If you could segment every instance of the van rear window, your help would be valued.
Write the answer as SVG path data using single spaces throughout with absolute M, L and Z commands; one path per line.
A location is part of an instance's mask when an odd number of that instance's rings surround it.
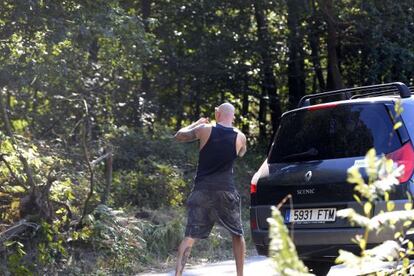
M 313 110 L 311 111 L 306 109 L 295 112 L 289 113 L 282 118 L 280 127 L 277 133 L 268 159 L 270 163 L 298 162 L 303 161 L 344 158 L 364 156 L 369 149 L 374 147 L 378 153 L 388 153 L 397 149 L 401 146 L 401 142 L 396 131 L 393 128 L 393 122 L 384 104 L 379 103 L 377 104 L 367 104 L 339 105 L 329 108 Z

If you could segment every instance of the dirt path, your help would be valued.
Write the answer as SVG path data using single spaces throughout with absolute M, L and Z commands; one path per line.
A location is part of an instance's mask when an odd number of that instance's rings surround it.
M 235 264 L 234 260 L 215 263 L 192 266 L 187 266 L 183 274 L 185 276 L 196 276 L 227 275 L 236 275 L 236 271 Z M 270 262 L 266 257 L 260 256 L 253 256 L 245 259 L 245 264 L 244 275 L 249 276 L 270 275 L 274 275 Z M 149 273 L 137 274 L 143 276 L 155 275 L 162 276 L 167 276 L 174 275 L 174 271 L 167 273 Z
M 229 275 L 236 276 L 235 261 L 232 260 L 214 263 L 210 263 L 191 266 L 186 267 L 186 269 L 183 274 L 185 276 L 214 276 Z M 253 256 L 246 258 L 245 263 L 244 275 L 249 276 L 269 276 L 276 275 L 269 260 L 263 256 Z M 332 266 L 327 276 L 343 276 L 367 274 L 373 271 L 378 271 L 378 267 L 384 271 L 394 266 L 396 264 L 384 262 L 379 262 L 370 266 L 366 266 L 362 272 L 351 268 L 347 268 L 341 265 Z M 161 276 L 169 276 L 174 275 L 174 270 L 167 273 L 143 273 L 137 275 L 146 276 L 152 276 L 156 275 Z

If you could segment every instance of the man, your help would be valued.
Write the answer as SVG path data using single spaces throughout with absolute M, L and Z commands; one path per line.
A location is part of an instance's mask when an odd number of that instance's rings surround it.
M 222 103 L 215 111 L 216 126 L 210 125 L 208 118 L 201 118 L 196 122 L 179 130 L 175 135 L 176 141 L 185 142 L 199 140 L 199 160 L 193 190 L 187 201 L 188 213 L 188 219 L 184 238 L 179 247 L 175 276 L 181 276 L 186 262 L 190 254 L 192 246 L 197 239 L 207 238 L 215 222 L 221 223 L 232 235 L 233 252 L 235 256 L 237 275 L 242 276 L 245 251 L 245 245 L 241 220 L 240 207 L 240 197 L 235 188 L 233 177 L 233 164 L 237 156 L 243 156 L 246 151 L 246 136 L 233 126 L 235 107 L 228 103 Z

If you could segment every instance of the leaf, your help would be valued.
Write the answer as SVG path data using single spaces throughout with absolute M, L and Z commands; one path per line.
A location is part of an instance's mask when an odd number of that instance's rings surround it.
M 414 245 L 412 241 L 408 241 L 407 246 L 409 250 L 413 250 L 414 249 Z
M 353 193 L 353 197 L 356 201 L 357 202 L 360 204 L 361 204 L 361 200 L 358 195 L 354 194 Z
M 398 254 L 401 249 L 401 247 L 399 243 L 393 240 L 387 240 L 381 244 L 371 249 L 370 249 L 365 252 L 367 256 L 369 256 L 373 257 L 382 261 L 387 260 L 394 260 L 398 258 Z
M 387 203 L 389 200 L 389 192 L 385 192 L 384 195 L 384 199 Z
M 358 184 L 360 185 L 365 183 L 362 177 L 362 176 L 359 171 L 359 167 L 356 167 L 354 166 L 348 169 L 348 174 L 347 181 L 350 183 L 354 184 Z
M 9 247 L 15 244 L 17 242 L 15 241 L 9 241 L 11 240 L 4 242 L 4 246 Z
M 369 220 L 369 225 L 370 229 L 379 229 L 381 225 L 392 225 L 397 223 L 400 222 L 410 221 L 414 219 L 414 211 L 412 210 L 406 210 L 402 211 L 395 211 L 382 213 L 375 216 Z
M 368 166 L 367 166 L 366 170 L 369 176 L 370 180 L 372 180 L 376 179 L 378 172 L 376 164 L 377 158 L 376 154 L 376 150 L 374 148 L 370 148 L 372 149 L 369 149 L 365 157 L 365 161 Z
M 347 264 L 353 264 L 353 266 L 357 265 L 359 262 L 359 260 L 360 258 L 354 254 L 350 252 L 340 249 L 338 253 L 339 253 L 338 257 L 335 259 L 335 263 L 338 264 L 344 263 L 344 264 L 348 266 Z
M 401 121 L 397 122 L 394 126 L 393 129 L 396 130 L 402 126 L 403 125 Z
M 360 239 L 359 241 L 359 245 L 361 249 L 365 249 L 367 244 L 367 241 L 364 239 Z
M 17 248 L 17 252 L 22 256 L 27 254 L 26 253 L 23 249 L 23 246 L 18 246 Z
M 404 258 L 402 262 L 403 263 L 403 267 L 405 268 L 409 268 L 408 267 L 410 263 L 410 262 L 409 258 L 405 257 L 407 258 Z
M 370 202 L 366 202 L 364 205 L 364 212 L 366 216 L 369 216 L 371 214 L 372 208 L 372 203 Z
M 364 227 L 368 226 L 370 223 L 370 219 L 364 216 L 357 213 L 356 212 L 356 211 L 351 208 L 347 208 L 349 209 L 344 209 L 340 210 L 337 212 L 337 216 L 340 217 L 346 218 L 353 224 Z
M 20 199 L 16 198 L 14 199 L 13 200 L 11 204 L 10 203 L 10 208 L 13 209 L 18 209 L 20 205 Z
M 25 120 L 21 119 L 16 119 L 18 120 L 11 120 L 11 124 L 12 124 L 14 130 L 21 133 L 27 128 L 28 124 L 29 123 Z
M 2 189 L 6 192 L 9 193 L 22 193 L 26 191 L 22 186 L 6 186 Z
M 394 210 L 395 208 L 395 203 L 392 201 L 388 201 L 386 205 L 387 211 L 390 212 Z

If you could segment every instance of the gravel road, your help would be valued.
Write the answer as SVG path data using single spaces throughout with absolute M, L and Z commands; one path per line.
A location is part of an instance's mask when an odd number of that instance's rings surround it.
M 229 260 L 231 261 L 226 261 L 215 263 L 198 265 L 194 266 L 187 266 L 182 276 L 189 276 L 226 275 L 236 275 L 235 260 Z M 266 257 L 260 256 L 253 256 L 245 259 L 244 275 L 248 276 L 250 275 L 254 276 L 265 275 L 274 275 L 270 262 Z M 143 276 L 152 276 L 156 275 L 161 276 L 167 276 L 174 275 L 173 271 L 166 273 L 149 273 L 137 274 Z

